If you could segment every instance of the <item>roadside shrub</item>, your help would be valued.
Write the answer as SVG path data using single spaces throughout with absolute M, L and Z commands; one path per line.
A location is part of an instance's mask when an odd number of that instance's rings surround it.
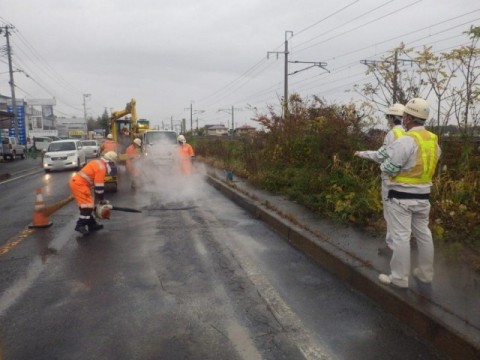
M 306 102 L 293 95 L 290 106 L 291 112 L 285 117 L 280 117 L 271 109 L 268 115 L 260 115 L 255 118 L 266 131 L 250 136 L 198 139 L 196 143 L 196 153 L 205 157 L 217 159 L 215 163 L 250 181 L 255 185 L 273 192 L 283 194 L 318 213 L 333 219 L 365 227 L 377 233 L 385 230 L 382 211 L 380 170 L 378 164 L 352 157 L 355 150 L 379 149 L 385 132 L 364 130 L 372 125 L 367 112 L 357 109 L 353 104 L 341 106 L 330 105 L 318 97 Z M 447 141 L 442 153 L 444 157 L 440 167 L 447 167 L 434 180 L 432 195 L 431 227 L 436 242 L 443 245 L 462 243 L 480 251 L 480 187 L 479 174 L 480 154 L 476 153 L 479 149 L 463 146 L 462 142 Z

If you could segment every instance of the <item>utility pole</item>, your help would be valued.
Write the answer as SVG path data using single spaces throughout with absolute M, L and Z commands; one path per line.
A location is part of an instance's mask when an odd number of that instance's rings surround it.
M 14 117 L 13 118 L 15 134 L 15 137 L 18 141 L 19 137 L 19 132 L 18 121 L 16 101 L 15 91 L 15 87 L 13 73 L 12 61 L 11 54 L 12 53 L 9 38 L 10 34 L 9 30 L 15 28 L 11 25 L 5 25 L 4 27 L 0 27 L 0 33 L 4 32 L 6 39 L 6 47 L 8 60 L 9 70 L 10 81 L 9 82 L 11 90 L 11 97 L 13 113 Z
M 285 31 L 285 46 L 283 52 L 277 52 L 273 51 L 267 52 L 267 60 L 270 54 L 276 54 L 278 59 L 279 54 L 284 54 L 284 58 L 285 62 L 284 67 L 284 90 L 283 109 L 284 117 L 288 116 L 288 76 L 293 75 L 300 72 L 316 66 L 322 68 L 328 72 L 330 72 L 326 69 L 327 63 L 323 62 L 318 62 L 296 61 L 289 61 L 288 58 L 289 53 L 288 46 L 288 34 L 293 35 L 293 31 Z M 302 63 L 313 64 L 308 67 L 301 70 L 296 71 L 290 74 L 288 72 L 288 63 Z
M 192 137 L 193 135 L 193 105 L 191 101 L 190 108 L 190 120 L 191 126 L 190 128 L 191 132 Z
M 232 134 L 235 129 L 235 123 L 234 116 L 235 110 L 240 111 L 244 110 L 240 108 L 235 108 L 232 104 L 231 109 L 220 109 L 217 111 L 222 111 L 227 113 L 230 114 L 231 114 L 231 122 Z
M 190 126 L 191 134 L 193 137 L 193 115 L 194 113 L 197 114 L 205 112 L 204 110 L 193 110 L 193 102 L 191 102 L 189 108 L 185 108 L 185 110 L 189 109 L 190 111 Z M 197 119 L 197 131 L 198 129 L 198 117 Z
M 376 68 L 377 65 L 385 63 L 389 63 L 393 65 L 392 91 L 392 105 L 402 100 L 399 95 L 400 90 L 399 85 L 399 74 L 400 76 L 399 65 L 400 61 L 402 64 L 409 63 L 415 63 L 415 60 L 405 59 L 398 59 L 398 49 L 395 49 L 393 62 L 388 60 L 360 60 L 361 64 L 366 65 L 372 68 Z
M 285 31 L 285 35 L 284 50 L 283 52 L 273 51 L 271 51 L 267 52 L 267 58 L 268 60 L 270 54 L 276 54 L 278 60 L 279 53 L 284 55 L 284 90 L 283 109 L 284 115 L 286 115 L 288 110 L 288 53 L 289 55 L 288 46 L 288 35 L 289 33 L 292 37 L 293 35 L 293 31 Z
M 86 102 L 86 98 L 91 96 L 91 94 L 83 94 L 83 100 L 84 114 L 85 128 L 87 138 L 88 136 L 88 130 L 87 117 Z

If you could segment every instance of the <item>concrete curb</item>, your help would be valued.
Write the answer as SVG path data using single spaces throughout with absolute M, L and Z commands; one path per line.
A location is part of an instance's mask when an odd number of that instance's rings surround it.
M 287 220 L 268 208 L 259 201 L 252 199 L 225 183 L 211 176 L 207 176 L 207 182 L 250 213 L 256 218 L 263 221 L 287 240 L 288 242 L 355 289 L 370 298 L 401 321 L 416 331 L 418 335 L 430 342 L 453 358 L 460 359 L 480 359 L 480 344 L 468 339 L 469 325 L 446 310 L 432 304 L 425 305 L 429 300 L 417 293 L 403 289 L 398 289 L 380 284 L 377 279 L 379 273 L 370 264 L 327 241 L 323 241 L 320 234 L 315 234 Z

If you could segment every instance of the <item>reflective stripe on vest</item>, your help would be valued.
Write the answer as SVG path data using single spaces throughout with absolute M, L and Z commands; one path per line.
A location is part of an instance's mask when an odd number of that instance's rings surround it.
M 76 173 L 84 179 L 91 185 L 93 185 L 93 182 L 88 175 L 87 175 L 81 171 L 80 172 Z
M 393 131 L 395 140 L 399 138 L 405 134 L 405 131 L 401 128 L 393 128 Z
M 393 182 L 416 184 L 423 184 L 431 182 L 434 174 L 438 158 L 438 148 L 437 144 L 438 140 L 436 135 L 426 130 L 421 130 L 417 131 L 412 131 L 404 133 L 404 135 L 413 137 L 418 147 L 415 165 L 410 169 L 400 173 L 396 176 L 392 178 Z
M 89 176 L 89 175 L 82 171 L 79 171 L 77 174 L 87 181 L 90 185 L 94 185 L 94 179 Z M 94 160 L 94 161 L 89 162 L 87 166 L 91 167 L 92 166 L 95 164 L 98 164 L 99 169 L 103 170 L 104 169 L 105 169 L 104 163 L 100 160 Z M 103 184 L 100 185 L 103 186 Z

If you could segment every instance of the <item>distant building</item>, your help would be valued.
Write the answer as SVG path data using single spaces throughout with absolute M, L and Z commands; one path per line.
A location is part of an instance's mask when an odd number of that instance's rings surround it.
M 244 124 L 244 125 L 235 129 L 235 134 L 242 135 L 248 134 L 252 134 L 256 132 L 256 128 L 246 124 Z
M 1 119 L 1 128 L 11 136 L 18 136 L 19 142 L 24 145 L 34 136 L 44 136 L 57 135 L 57 129 L 56 118 L 54 114 L 53 109 L 56 104 L 56 99 L 15 99 L 17 118 L 17 122 L 13 122 L 13 117 L 5 114 L 13 114 L 12 98 L 0 94 L 0 112 L 4 113 Z
M 224 136 L 228 135 L 228 128 L 221 124 L 219 125 L 206 125 L 205 128 L 206 131 L 206 135 L 217 136 Z
M 57 121 L 58 136 L 63 137 L 67 136 L 73 138 L 87 138 L 87 134 L 85 130 L 86 128 L 85 122 L 83 118 L 77 118 L 75 117 L 71 118 L 61 117 L 57 117 L 56 121 Z

